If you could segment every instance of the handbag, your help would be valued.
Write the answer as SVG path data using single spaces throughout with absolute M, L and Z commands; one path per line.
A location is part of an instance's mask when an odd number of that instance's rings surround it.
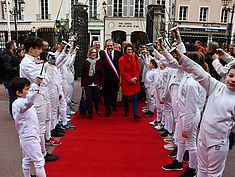
M 85 99 L 85 93 L 83 88 L 81 95 L 81 98 L 79 104 L 79 109 L 80 115 L 86 115 L 87 109 L 87 103 Z

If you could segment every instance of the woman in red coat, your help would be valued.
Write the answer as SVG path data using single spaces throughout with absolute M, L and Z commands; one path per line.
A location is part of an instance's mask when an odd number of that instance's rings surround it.
M 137 94 L 140 90 L 140 85 L 139 78 L 141 70 L 140 63 L 138 57 L 138 56 L 133 53 L 133 45 L 131 44 L 127 44 L 124 49 L 124 54 L 119 60 L 119 67 L 121 78 L 121 84 L 123 99 L 125 116 L 127 117 L 129 114 L 129 109 L 128 102 L 129 104 L 128 98 L 131 97 L 132 104 L 134 115 L 134 119 L 137 119 L 141 117 L 138 114 L 138 103 Z

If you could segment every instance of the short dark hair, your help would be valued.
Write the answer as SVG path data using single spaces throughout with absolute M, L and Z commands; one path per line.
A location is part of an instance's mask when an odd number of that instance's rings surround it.
M 16 94 L 16 91 L 22 92 L 25 86 L 30 86 L 30 81 L 26 78 L 15 77 L 11 82 L 10 85 L 14 93 Z
M 8 41 L 5 45 L 6 49 L 10 50 L 8 49 L 12 48 L 10 47 L 14 45 L 15 41 L 16 40 L 10 40 L 12 41 Z
M 26 52 L 29 52 L 29 50 L 32 46 L 33 49 L 38 48 L 42 48 L 44 46 L 43 41 L 44 40 L 38 37 L 32 36 L 27 38 L 26 38 L 24 42 L 24 47 Z
M 150 62 L 150 64 L 151 62 L 155 69 L 156 68 L 158 67 L 157 62 L 153 59 L 151 59 Z

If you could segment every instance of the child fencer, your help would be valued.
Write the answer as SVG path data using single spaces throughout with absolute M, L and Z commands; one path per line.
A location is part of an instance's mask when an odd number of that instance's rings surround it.
M 24 177 L 30 177 L 30 164 L 33 163 L 36 171 L 36 175 L 39 177 L 47 177 L 44 168 L 45 161 L 41 150 L 40 139 L 39 121 L 38 120 L 36 111 L 34 107 L 34 101 L 39 91 L 39 87 L 42 82 L 42 79 L 36 78 L 34 83 L 30 86 L 30 81 L 25 78 L 20 78 L 16 77 L 11 82 L 11 86 L 14 92 L 18 97 L 13 103 L 12 107 L 13 113 L 13 117 L 15 121 L 15 126 L 18 133 L 19 134 L 20 144 L 23 154 L 22 166 L 23 172 Z
M 225 83 L 218 81 L 210 76 L 203 68 L 183 54 L 176 50 L 176 54 L 178 59 L 179 64 L 183 65 L 182 69 L 188 73 L 192 73 L 194 78 L 203 86 L 207 93 L 208 97 L 205 109 L 203 114 L 198 137 L 197 151 L 198 169 L 197 173 L 197 177 L 202 177 L 213 176 L 222 177 L 228 152 L 229 147 L 229 143 L 228 138 L 234 123 L 235 119 L 235 65 L 231 66 L 225 78 Z

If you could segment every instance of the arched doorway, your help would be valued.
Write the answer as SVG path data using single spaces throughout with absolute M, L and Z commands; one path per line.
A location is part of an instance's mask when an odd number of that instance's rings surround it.
M 116 30 L 118 31 L 113 31 L 112 34 L 112 40 L 116 43 L 122 44 L 122 42 L 126 40 L 126 32 L 122 31 L 120 31 Z
M 131 33 L 131 43 L 135 45 L 136 46 L 138 46 L 142 44 L 146 44 L 147 43 L 146 34 L 145 32 L 139 31 L 135 31 Z
M 38 37 L 39 37 L 48 42 L 50 46 L 52 46 L 56 45 L 55 40 L 55 33 L 53 28 L 39 28 L 36 32 Z

